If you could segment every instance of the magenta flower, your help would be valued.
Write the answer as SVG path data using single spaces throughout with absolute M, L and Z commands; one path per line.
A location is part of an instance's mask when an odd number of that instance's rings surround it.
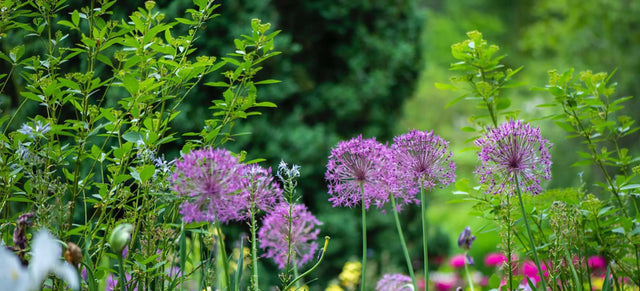
M 526 281 L 527 276 L 534 284 L 539 283 L 541 278 L 540 277 L 536 264 L 532 261 L 525 261 L 522 266 L 522 273 L 525 277 L 524 281 L 523 279 L 523 284 L 527 284 L 527 279 Z M 543 271 L 545 277 L 548 277 L 549 273 L 548 273 L 546 265 L 542 262 L 541 261 L 541 265 L 542 273 Z
M 551 175 L 550 171 L 551 161 L 549 151 L 551 144 L 540 135 L 540 130 L 520 121 L 511 120 L 504 123 L 495 129 L 488 129 L 488 133 L 482 138 L 476 140 L 475 144 L 480 147 L 479 157 L 481 161 L 481 165 L 477 167 L 475 172 L 481 183 L 487 184 L 486 193 L 499 194 L 513 194 L 515 189 L 514 179 L 517 178 L 519 188 L 535 195 L 541 193 L 540 178 L 550 179 Z
M 248 193 L 244 191 L 249 182 L 244 172 L 242 164 L 228 151 L 224 149 L 208 149 L 195 150 L 183 156 L 181 160 L 175 161 L 176 169 L 171 178 L 172 189 L 186 199 L 179 208 L 185 222 L 213 222 L 217 220 L 224 223 L 233 220 L 246 220 L 246 213 L 242 213 L 240 209 L 247 209 Z
M 453 256 L 452 256 L 449 261 L 449 263 L 452 267 L 457 269 L 460 268 L 464 268 L 466 260 L 466 256 L 463 254 L 458 254 Z
M 376 286 L 376 291 L 413 291 L 412 279 L 408 276 L 400 274 L 385 274 L 378 282 Z
M 247 184 L 246 189 L 248 195 L 242 195 L 248 199 L 247 203 L 242 205 L 249 207 L 253 205 L 255 210 L 260 210 L 268 212 L 283 200 L 282 191 L 277 183 L 275 183 L 271 172 L 271 168 L 265 169 L 256 164 L 244 166 L 245 175 Z M 249 215 L 250 207 L 241 211 L 247 214 L 245 215 Z
M 319 232 L 318 226 L 322 224 L 307 210 L 306 206 L 299 204 L 293 205 L 292 215 L 289 217 L 289 205 L 284 203 L 277 206 L 263 218 L 262 225 L 258 233 L 258 240 L 262 249 L 266 251 L 265 256 L 271 258 L 278 264 L 279 268 L 284 269 L 287 263 L 289 226 L 289 220 L 291 220 L 291 247 L 296 258 L 291 258 L 291 263 L 295 262 L 300 267 L 305 263 L 312 259 L 318 247 L 316 242 Z
M 394 168 L 389 148 L 376 141 L 375 138 L 365 139 L 360 136 L 350 140 L 339 142 L 336 147 L 332 149 L 327 166 L 325 177 L 328 183 L 329 194 L 333 196 L 329 200 L 335 206 L 344 206 L 353 207 L 361 204 L 364 195 L 364 206 L 367 210 L 372 202 L 376 203 L 379 208 L 388 200 L 388 196 L 391 191 L 395 191 L 395 183 Z
M 495 253 L 490 253 L 485 256 L 484 261 L 485 265 L 491 267 L 501 267 L 507 260 L 506 256 L 502 253 L 494 252 Z
M 592 256 L 588 258 L 588 264 L 589 268 L 594 269 L 604 269 L 607 267 L 606 260 L 601 256 Z
M 451 160 L 452 154 L 448 149 L 448 142 L 433 133 L 433 131 L 425 131 L 411 130 L 408 133 L 394 137 L 394 142 L 392 148 L 396 163 L 402 177 L 405 177 L 403 185 L 405 191 L 414 194 L 419 191 L 421 184 L 426 190 L 431 190 L 437 186 L 443 187 L 451 183 L 455 180 L 455 163 Z

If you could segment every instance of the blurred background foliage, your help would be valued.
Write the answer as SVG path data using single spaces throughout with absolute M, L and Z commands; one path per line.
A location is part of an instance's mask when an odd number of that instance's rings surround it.
M 227 144 L 235 151 L 246 150 L 250 158 L 265 158 L 263 165 L 275 167 L 281 159 L 303 167 L 298 189 L 303 195 L 303 200 L 323 223 L 321 235 L 332 236 L 325 262 L 316 273 L 321 287 L 340 273 L 343 264 L 351 257 L 357 258 L 360 251 L 359 212 L 353 209 L 335 209 L 330 206 L 323 177 L 330 148 L 338 142 L 361 134 L 385 142 L 411 128 L 430 130 L 450 141 L 458 168 L 458 179 L 469 179 L 474 186 L 475 151 L 461 151 L 471 146 L 467 140 L 474 135 L 459 130 L 467 125 L 469 116 L 479 111 L 470 103 L 462 102 L 445 109 L 446 104 L 456 97 L 456 92 L 436 90 L 434 82 L 446 82 L 451 74 L 448 69 L 451 62 L 450 45 L 465 39 L 466 31 L 479 30 L 489 42 L 499 45 L 510 68 L 525 67 L 514 80 L 524 85 L 505 91 L 522 120 L 534 120 L 550 112 L 534 106 L 553 97 L 529 88 L 545 86 L 547 79 L 547 70 L 556 68 L 561 72 L 571 67 L 596 71 L 617 71 L 612 80 L 618 81 L 617 96 L 638 95 L 640 84 L 636 80 L 640 65 L 640 2 L 631 0 L 527 0 L 523 1 L 489 0 L 426 1 L 412 0 L 321 0 L 311 1 L 281 0 L 275 1 L 246 0 L 242 1 L 220 1 L 219 15 L 205 27 L 196 44 L 201 54 L 220 56 L 233 52 L 233 38 L 248 33 L 250 18 L 260 18 L 282 32 L 276 40 L 276 49 L 284 53 L 267 61 L 257 79 L 280 79 L 281 83 L 260 88 L 258 98 L 276 103 L 279 108 L 266 110 L 262 116 L 240 123 L 236 128 L 236 142 Z M 457 252 L 454 239 L 469 224 L 478 238 L 471 253 L 479 262 L 483 254 L 495 250 L 497 236 L 488 222 L 468 215 L 470 204 L 446 202 L 455 199 L 452 187 L 434 192 L 429 207 L 431 237 L 430 250 L 435 266 L 440 258 Z M 368 268 L 372 277 L 391 271 L 405 271 L 391 216 L 372 209 L 368 222 L 372 263 L 377 265 Z M 535 123 L 555 145 L 553 154 L 564 158 L 555 160 L 551 188 L 575 186 L 595 178 L 588 168 L 567 169 L 578 157 L 575 151 L 578 141 L 564 139 L 564 133 L 549 121 Z M 200 86 L 181 109 L 182 113 L 171 126 L 179 132 L 199 131 L 210 112 L 207 108 L 222 93 L 213 87 Z M 420 266 L 420 234 L 419 207 L 401 212 L 416 267 Z M 170 20 L 192 5 L 191 0 L 156 0 L 160 8 Z M 116 19 L 125 18 L 132 8 L 144 5 L 143 0 L 131 0 L 116 3 Z M 0 96 L 0 108 L 5 114 L 14 110 L 19 102 L 16 96 Z M 640 106 L 636 98 L 629 103 L 625 113 L 637 118 Z M 174 148 L 162 149 L 168 157 L 175 157 L 184 140 L 178 140 Z M 263 271 L 274 270 L 274 263 L 262 260 Z M 73 0 L 69 7 L 83 7 L 84 1 Z M 236 233 L 246 231 L 239 226 L 230 230 Z M 630 149 L 636 140 L 626 140 Z M 37 104 L 32 104 L 32 112 L 38 111 Z M 594 191 L 588 181 L 586 188 Z

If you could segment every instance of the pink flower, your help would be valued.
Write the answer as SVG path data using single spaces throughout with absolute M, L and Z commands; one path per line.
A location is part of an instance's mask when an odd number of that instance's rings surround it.
M 451 257 L 449 261 L 450 265 L 455 268 L 462 268 L 464 267 L 466 258 L 464 254 L 459 254 Z
M 592 269 L 602 269 L 606 268 L 606 262 L 604 258 L 600 256 L 592 256 L 588 258 L 588 266 Z
M 522 266 L 522 274 L 530 279 L 534 284 L 541 281 L 540 278 L 536 264 L 532 261 L 525 261 Z M 546 265 L 542 262 L 541 264 L 541 268 L 544 273 L 544 276 L 547 277 L 548 273 Z M 525 283 L 527 283 L 526 277 L 523 281 Z
M 495 253 L 490 253 L 485 256 L 484 262 L 486 266 L 495 267 L 499 267 L 503 265 L 507 260 L 506 256 L 504 254 L 497 252 L 493 252 Z
M 436 290 L 441 291 L 446 291 L 450 290 L 457 285 L 459 280 L 457 276 L 453 273 L 446 273 L 436 272 L 430 274 L 430 278 L 433 283 Z M 462 260 L 464 263 L 464 255 L 460 255 L 462 256 Z

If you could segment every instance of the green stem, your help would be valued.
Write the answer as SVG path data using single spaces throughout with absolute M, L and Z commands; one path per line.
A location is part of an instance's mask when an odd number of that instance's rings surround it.
M 423 183 L 421 180 L 420 184 L 421 202 L 422 229 L 423 243 L 424 248 L 423 249 L 424 271 L 425 291 L 429 291 L 429 270 L 428 263 L 429 265 L 428 256 L 428 250 L 427 233 L 428 227 L 427 223 L 426 202 L 426 194 L 423 187 Z
M 330 237 L 329 236 L 325 236 L 325 241 L 323 249 L 322 248 L 320 257 L 316 263 L 313 267 L 294 279 L 287 285 L 285 287 L 283 290 L 289 290 L 295 283 L 309 274 L 315 270 L 319 265 L 322 261 L 326 252 L 326 251 Z
M 217 259 L 219 262 L 218 266 L 222 269 L 222 276 L 221 281 L 219 278 L 219 284 L 223 285 L 221 286 L 220 290 L 228 290 L 229 286 L 230 286 L 228 270 L 228 263 L 223 235 L 220 224 L 216 219 L 215 225 L 219 242 L 218 251 L 218 255 Z
M 259 289 L 258 276 L 257 251 L 256 228 L 256 224 L 255 211 L 251 211 L 251 235 L 252 257 L 252 278 L 251 282 L 253 291 L 258 291 Z M 240 249 L 241 256 L 243 255 Z
M 115 254 L 118 256 L 119 270 L 119 279 L 117 285 L 119 290 L 127 290 L 125 289 L 126 283 L 126 279 L 124 270 L 124 266 L 122 252 L 118 253 L 120 254 Z
M 414 290 L 418 290 L 416 281 L 412 266 L 410 257 L 408 251 L 404 237 L 402 228 L 400 223 L 399 216 L 396 210 L 396 203 L 395 196 L 391 193 L 389 194 L 392 205 L 392 211 L 394 215 L 396 226 L 403 251 L 405 258 L 407 266 L 414 288 Z
M 522 198 L 522 194 L 519 186 L 518 179 L 517 175 L 514 176 L 514 181 L 516 192 L 518 196 L 523 218 L 527 232 L 532 253 L 539 273 L 540 279 L 542 286 L 542 290 L 547 290 L 544 277 L 544 273 L 542 270 L 533 238 L 529 225 Z
M 466 276 L 467 277 L 468 285 L 471 291 L 474 291 L 474 288 L 468 268 L 468 265 L 466 261 L 466 253 L 465 256 L 465 264 L 464 264 Z
M 514 290 L 513 287 L 513 269 L 512 250 L 511 248 L 512 244 L 511 240 L 512 236 L 512 229 L 511 212 L 511 208 L 509 196 L 507 194 L 506 198 L 507 206 L 507 256 L 508 268 L 509 286 L 509 290 Z
M 365 184 L 361 183 L 362 199 L 362 206 L 361 204 L 362 212 L 362 261 L 361 284 L 361 291 L 365 291 L 366 264 L 367 254 L 367 244 L 366 221 L 366 213 L 365 200 L 364 185 Z

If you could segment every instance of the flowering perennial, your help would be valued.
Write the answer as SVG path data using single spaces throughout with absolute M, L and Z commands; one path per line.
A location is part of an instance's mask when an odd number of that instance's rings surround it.
M 425 131 L 411 130 L 408 133 L 394 137 L 394 143 L 392 146 L 393 154 L 397 165 L 402 177 L 406 177 L 404 185 L 406 191 L 412 194 L 416 193 L 420 190 L 421 184 L 426 190 L 431 190 L 438 185 L 442 187 L 452 183 L 455 179 L 455 163 L 451 161 L 452 154 L 448 149 L 448 142 L 433 133 L 433 131 Z
M 378 282 L 376 286 L 376 291 L 413 291 L 413 287 L 412 282 L 410 277 L 405 275 L 399 274 L 385 274 Z
M 306 206 L 299 204 L 293 205 L 293 210 L 291 216 L 289 216 L 289 205 L 284 203 L 277 206 L 263 218 L 262 225 L 258 233 L 258 239 L 261 248 L 265 250 L 265 256 L 271 258 L 278 264 L 279 268 L 284 269 L 287 263 L 289 244 L 287 238 L 289 234 L 289 221 L 291 221 L 291 240 L 292 256 L 290 262 L 294 262 L 300 267 L 313 258 L 318 246 L 316 242 L 319 232 L 318 226 L 322 224 L 307 210 Z
M 550 171 L 551 161 L 549 151 L 551 144 L 540 135 L 540 130 L 520 121 L 511 120 L 494 129 L 489 129 L 486 135 L 475 142 L 480 148 L 479 157 L 482 164 L 476 168 L 475 172 L 482 184 L 487 184 L 486 192 L 494 194 L 514 194 L 514 180 L 517 179 L 519 188 L 534 195 L 541 193 L 540 178 L 549 180 L 551 175 Z
M 380 208 L 388 198 L 389 192 L 394 190 L 395 186 L 394 175 L 390 175 L 394 170 L 393 160 L 389 148 L 378 142 L 374 138 L 364 139 L 360 136 L 350 140 L 339 142 L 336 147 L 332 149 L 327 166 L 325 177 L 328 183 L 328 192 L 332 196 L 329 200 L 335 206 L 344 206 L 353 207 L 361 204 L 364 195 L 364 206 L 367 210 L 373 201 Z
M 175 163 L 176 169 L 171 178 L 172 187 L 178 194 L 186 199 L 181 205 L 181 213 L 185 222 L 200 222 L 204 221 L 213 222 L 217 220 L 224 223 L 233 220 L 243 220 L 247 218 L 238 209 L 247 209 L 247 192 L 243 191 L 248 183 L 248 177 L 244 176 L 243 167 L 236 157 L 232 156 L 230 152 L 224 149 L 213 149 L 210 148 L 192 151 L 184 156 Z
M 245 175 L 248 179 L 245 181 L 247 182 L 246 189 L 248 191 L 248 195 L 242 195 L 250 200 L 241 206 L 247 206 L 254 205 L 254 210 L 261 210 L 267 212 L 274 208 L 279 203 L 282 201 L 282 191 L 276 182 L 275 184 L 271 171 L 271 168 L 265 169 L 255 164 L 245 166 Z M 249 215 L 249 209 L 241 210 L 247 212 L 246 215 Z

